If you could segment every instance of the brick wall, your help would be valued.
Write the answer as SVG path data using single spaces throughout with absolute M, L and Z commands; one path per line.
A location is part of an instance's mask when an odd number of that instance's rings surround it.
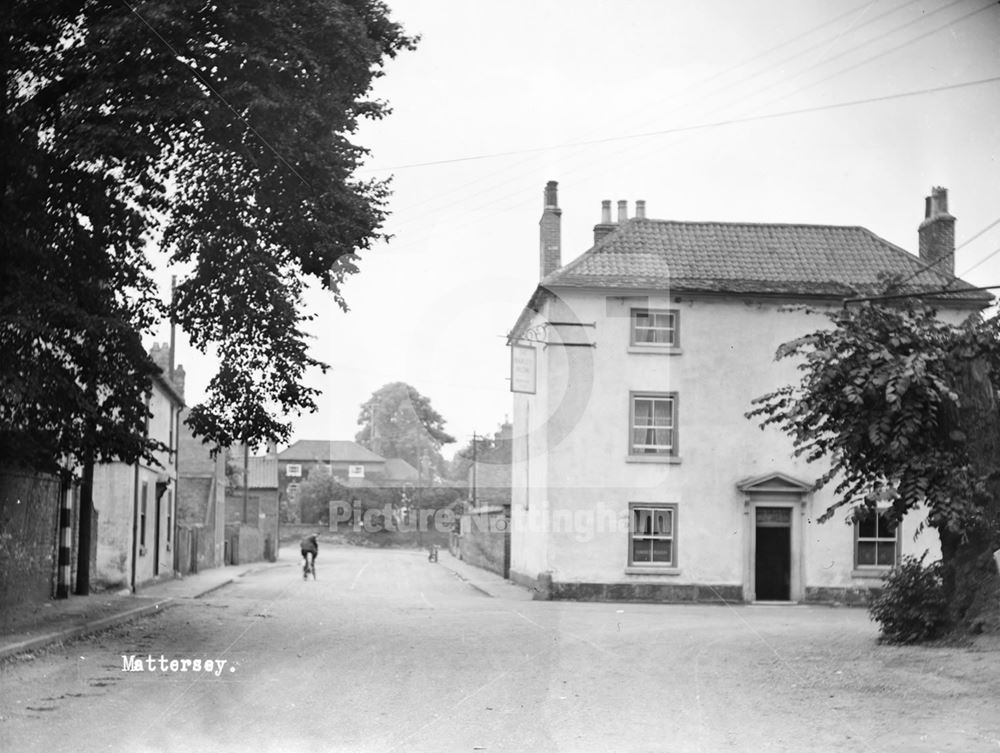
M 47 601 L 54 593 L 57 550 L 57 534 L 61 486 L 56 476 L 5 471 L 0 473 L 0 606 L 6 607 L 21 603 Z
M 510 525 L 508 508 L 500 507 L 481 507 L 462 515 L 458 549 L 462 560 L 473 565 L 507 577 L 509 566 L 509 545 Z

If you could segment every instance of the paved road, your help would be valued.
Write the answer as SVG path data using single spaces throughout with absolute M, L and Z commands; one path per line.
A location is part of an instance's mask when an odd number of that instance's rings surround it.
M 318 580 L 304 583 L 294 562 L 244 578 L 202 599 L 192 600 L 149 618 L 0 671 L 0 750 L 227 751 L 684 751 L 1000 751 L 1000 654 L 949 649 L 897 649 L 875 646 L 875 634 L 863 611 L 846 609 L 551 603 L 488 597 L 418 553 L 327 547 L 318 560 Z M 123 656 L 142 660 L 143 671 L 123 671 Z M 186 672 L 171 671 L 169 661 L 191 661 Z

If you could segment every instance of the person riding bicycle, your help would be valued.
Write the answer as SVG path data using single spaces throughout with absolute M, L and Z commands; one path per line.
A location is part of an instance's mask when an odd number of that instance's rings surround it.
M 307 555 L 311 553 L 313 561 L 318 555 L 318 534 L 314 533 L 304 538 L 301 543 L 300 546 L 302 556 L 307 564 L 309 561 Z

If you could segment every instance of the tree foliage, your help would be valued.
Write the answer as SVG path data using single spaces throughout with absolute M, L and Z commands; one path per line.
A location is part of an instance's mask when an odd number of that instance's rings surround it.
M 129 459 L 140 452 L 149 374 L 155 371 L 139 339 L 165 313 L 181 326 L 198 349 L 216 348 L 220 365 L 205 402 L 190 411 L 194 432 L 222 446 L 239 439 L 286 439 L 291 429 L 284 416 L 315 408 L 315 391 L 302 385 L 306 370 L 324 366 L 308 355 L 301 293 L 310 281 L 328 289 L 343 308 L 338 286 L 356 269 L 356 255 L 380 237 L 388 190 L 386 182 L 353 178 L 367 151 L 349 140 L 361 118 L 384 117 L 388 105 L 367 97 L 385 59 L 415 45 L 377 0 L 249 0 L 202 3 L 150 0 L 139 5 L 97 0 L 13 1 L 1 13 L 4 114 L 0 129 L 0 220 L 4 273 L 0 289 L 0 389 L 3 399 L 0 426 L 4 447 L 33 465 L 79 453 L 83 424 L 98 424 L 87 440 L 103 454 Z M 154 241 L 182 272 L 175 299 L 167 311 L 157 300 L 145 249 Z M 102 417 L 119 431 L 101 432 Z
M 829 468 L 817 481 L 816 487 L 835 482 L 835 501 L 820 519 L 829 519 L 839 507 L 851 506 L 855 520 L 872 515 L 878 506 L 889 505 L 891 518 L 897 521 L 920 505 L 927 509 L 926 522 L 937 530 L 941 540 L 945 592 L 949 597 L 951 625 L 978 629 L 997 620 L 998 580 L 991 552 L 1000 546 L 1000 418 L 995 398 L 1000 384 L 1000 321 L 974 314 L 959 324 L 945 323 L 932 308 L 912 302 L 891 307 L 867 303 L 827 314 L 832 325 L 782 345 L 776 358 L 799 358 L 802 381 L 758 398 L 747 416 L 783 430 L 793 439 L 796 455 L 829 461 Z
M 781 346 L 776 358 L 801 357 L 802 383 L 781 388 L 754 401 L 758 407 L 746 415 L 762 419 L 761 427 L 778 426 L 793 438 L 796 454 L 809 460 L 830 459 L 830 469 L 816 482 L 819 487 L 835 479 L 837 500 L 823 518 L 828 519 L 839 506 L 863 504 L 869 507 L 888 500 L 896 519 L 923 502 L 929 504 L 929 524 L 959 533 L 983 522 L 981 500 L 988 474 L 975 468 L 970 453 L 970 437 L 958 424 L 960 385 L 966 368 L 976 360 L 988 365 L 994 385 L 1000 385 L 1000 340 L 997 320 L 971 317 L 958 326 L 940 320 L 933 309 L 914 304 L 890 308 L 865 304 L 829 313 L 833 328 L 819 330 Z
M 297 494 L 300 518 L 301 522 L 311 524 L 321 523 L 329 524 L 329 502 L 338 500 L 345 501 L 349 499 L 349 493 L 333 476 L 326 467 L 318 465 L 310 470 L 307 477 L 300 485 Z
M 414 387 L 402 382 L 394 382 L 385 385 L 375 392 L 361 407 L 358 423 L 362 428 L 356 435 L 356 441 L 376 453 L 388 458 L 402 458 L 420 471 L 426 481 L 430 470 L 440 473 L 445 464 L 439 452 L 442 446 L 456 440 L 444 430 L 445 420 L 432 406 L 429 399 L 418 392 Z

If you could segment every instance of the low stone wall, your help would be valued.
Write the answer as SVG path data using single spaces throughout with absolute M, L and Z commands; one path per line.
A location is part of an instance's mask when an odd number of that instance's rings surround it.
M 509 576 L 509 547 L 510 525 L 508 508 L 498 506 L 477 508 L 461 515 L 460 532 L 458 543 L 459 556 L 464 562 L 496 573 L 504 577 Z
M 806 587 L 804 603 L 833 605 L 838 606 L 842 605 L 851 606 L 867 606 L 875 596 L 881 592 L 881 588 L 828 587 Z
M 742 603 L 744 599 L 742 585 L 715 585 L 644 583 L 570 583 L 554 581 L 551 585 L 551 598 L 555 600 L 651 602 L 660 603 Z
M 298 549 L 298 544 L 307 535 L 313 533 L 321 533 L 320 541 L 344 545 L 383 548 L 427 548 L 434 545 L 444 548 L 448 546 L 449 532 L 436 530 L 389 530 L 381 527 L 377 530 L 369 531 L 350 522 L 338 524 L 335 522 L 328 527 L 312 524 L 296 524 L 282 523 L 280 531 L 282 545 Z
M 255 527 L 238 524 L 227 524 L 225 530 L 225 535 L 227 546 L 226 564 L 244 564 L 263 561 L 265 552 L 265 541 L 259 530 Z

